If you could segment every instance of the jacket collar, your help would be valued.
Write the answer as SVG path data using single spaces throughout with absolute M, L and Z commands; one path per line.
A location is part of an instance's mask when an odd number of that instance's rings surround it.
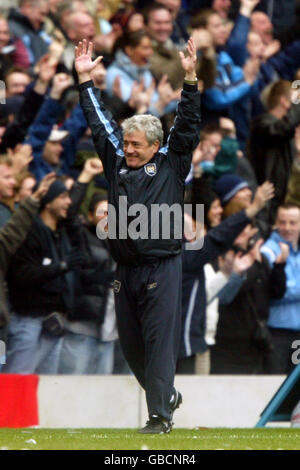
M 140 81 L 144 73 L 148 70 L 149 70 L 149 66 L 139 66 L 133 63 L 129 57 L 123 51 L 119 50 L 118 50 L 116 54 L 116 58 L 115 62 L 117 66 L 123 70 L 128 74 L 134 79 Z

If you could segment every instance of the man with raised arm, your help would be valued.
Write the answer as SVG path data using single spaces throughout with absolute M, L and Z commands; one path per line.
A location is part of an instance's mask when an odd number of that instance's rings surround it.
M 75 50 L 75 65 L 79 78 L 80 102 L 93 135 L 95 146 L 103 164 L 106 177 L 109 182 L 108 200 L 116 213 L 116 221 L 126 219 L 126 223 L 117 225 L 117 237 L 108 236 L 112 254 L 117 264 L 116 278 L 114 282 L 115 302 L 120 341 L 125 356 L 140 385 L 145 389 L 149 416 L 146 426 L 139 431 L 143 433 L 167 433 L 171 431 L 173 413 L 182 401 L 181 394 L 174 389 L 174 377 L 180 337 L 181 309 L 181 239 L 176 234 L 178 226 L 182 226 L 182 215 L 166 220 L 162 217 L 156 227 L 151 218 L 152 208 L 163 204 L 171 209 L 172 204 L 182 209 L 184 194 L 184 183 L 190 168 L 193 151 L 198 144 L 200 127 L 200 98 L 195 70 L 196 64 L 196 50 L 192 39 L 189 39 L 185 55 L 180 51 L 180 57 L 185 76 L 182 93 L 175 122 L 166 146 L 162 147 L 163 133 L 159 119 L 151 115 L 136 115 L 124 121 L 120 130 L 100 101 L 100 92 L 93 85 L 89 74 L 102 59 L 91 60 L 93 44 L 83 40 Z M 127 203 L 130 211 L 135 203 L 135 215 L 137 210 L 147 214 L 139 224 L 142 233 L 150 235 L 150 228 L 156 230 L 158 236 L 137 236 L 132 233 L 132 217 L 127 217 Z M 169 230 L 168 237 L 161 236 L 167 225 Z

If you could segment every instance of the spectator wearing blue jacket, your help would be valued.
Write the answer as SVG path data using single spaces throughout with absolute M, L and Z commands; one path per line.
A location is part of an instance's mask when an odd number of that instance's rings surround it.
M 278 207 L 275 225 L 277 229 L 272 232 L 270 237 L 261 248 L 261 251 L 268 260 L 271 266 L 273 266 L 277 257 L 284 250 L 286 258 L 285 272 L 286 274 L 286 289 L 285 294 L 280 300 L 272 300 L 271 303 L 268 325 L 272 334 L 274 347 L 270 357 L 269 370 L 270 374 L 286 374 L 290 373 L 294 365 L 292 362 L 293 344 L 295 340 L 299 340 L 300 334 L 300 253 L 299 245 L 300 229 L 300 207 L 292 204 L 283 204 Z
M 137 108 L 139 112 L 147 112 L 159 117 L 171 112 L 175 111 L 178 101 L 173 99 L 174 94 L 172 88 L 167 82 L 166 76 L 161 80 L 157 87 L 149 66 L 149 60 L 153 53 L 153 49 L 151 43 L 151 39 L 147 32 L 142 29 L 137 31 L 129 32 L 120 39 L 115 46 L 116 52 L 114 62 L 108 67 L 106 77 L 107 91 L 112 97 L 115 93 L 125 102 L 132 102 L 132 106 Z M 161 85 L 165 85 L 168 89 L 163 94 Z M 140 102 L 140 106 L 137 106 L 137 102 Z
M 64 91 L 69 87 L 71 83 L 69 74 L 60 73 L 55 75 L 49 97 L 45 97 L 44 101 L 37 116 L 28 131 L 27 139 L 27 143 L 31 145 L 34 158 L 29 168 L 39 182 L 46 173 L 54 171 L 58 174 L 69 174 L 70 170 L 73 166 L 77 144 L 80 138 L 88 127 L 79 103 L 73 110 L 69 118 L 65 121 L 61 127 L 54 132 L 53 126 L 56 125 L 63 111 L 63 107 L 61 100 Z
M 289 44 L 283 49 L 267 58 L 267 49 L 258 33 L 251 31 L 248 36 L 247 47 L 248 61 L 259 62 L 259 70 L 255 84 L 252 88 L 251 94 L 245 99 L 240 101 L 234 105 L 232 110 L 234 121 L 239 123 L 237 130 L 238 139 L 240 144 L 240 148 L 244 150 L 247 138 L 249 137 L 250 127 L 250 120 L 265 112 L 265 108 L 261 99 L 261 93 L 265 87 L 279 79 L 293 80 L 295 74 L 300 65 L 300 41 L 295 41 Z
M 233 59 L 224 49 L 228 39 L 226 28 L 220 16 L 211 10 L 207 10 L 197 17 L 197 23 L 193 22 L 191 26 L 195 28 L 193 35 L 200 59 L 197 74 L 198 78 L 203 81 L 204 87 L 203 98 L 202 102 L 203 108 L 203 118 L 204 124 L 208 122 L 217 121 L 221 115 L 231 116 L 231 110 L 232 106 L 250 95 L 258 70 L 255 64 L 246 65 L 242 68 L 234 63 Z M 240 59 L 242 63 L 244 59 Z

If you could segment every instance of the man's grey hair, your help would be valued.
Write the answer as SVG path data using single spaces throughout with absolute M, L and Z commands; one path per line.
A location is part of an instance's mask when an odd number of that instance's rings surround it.
M 121 126 L 124 134 L 130 134 L 136 131 L 141 131 L 145 132 L 146 139 L 149 145 L 153 144 L 158 140 L 161 146 L 163 143 L 163 131 L 161 121 L 156 117 L 152 115 L 140 114 L 142 115 L 136 115 L 124 120 Z

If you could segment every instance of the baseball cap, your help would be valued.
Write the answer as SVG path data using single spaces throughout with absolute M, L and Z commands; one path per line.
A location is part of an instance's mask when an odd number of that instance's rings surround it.
M 65 130 L 53 129 L 52 130 L 49 136 L 48 141 L 52 142 L 56 142 L 64 140 L 69 134 L 69 132 Z
M 233 174 L 226 174 L 219 178 L 216 183 L 215 187 L 215 191 L 220 198 L 222 205 L 226 204 L 229 200 L 235 196 L 237 192 L 249 186 L 248 182 L 242 178 L 237 175 Z

